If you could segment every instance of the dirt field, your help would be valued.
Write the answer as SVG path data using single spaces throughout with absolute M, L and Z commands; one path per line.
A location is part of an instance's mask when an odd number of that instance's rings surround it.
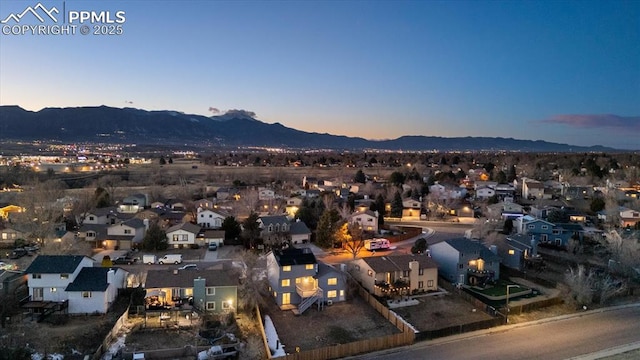
M 339 343 L 346 343 L 359 340 L 399 333 L 400 331 L 361 299 L 357 297 L 345 302 L 337 303 L 326 307 L 319 312 L 314 306 L 301 315 L 297 316 L 291 311 L 282 311 L 272 301 L 268 307 L 264 309 L 262 315 L 269 315 L 273 321 L 279 338 L 287 351 L 293 351 L 297 346 L 302 350 L 314 349 Z
M 481 309 L 476 309 L 468 302 L 454 294 L 444 294 L 417 298 L 421 303 L 417 305 L 404 307 L 393 309 L 396 313 L 402 317 L 419 331 L 435 330 L 457 325 L 490 319 L 493 319 Z

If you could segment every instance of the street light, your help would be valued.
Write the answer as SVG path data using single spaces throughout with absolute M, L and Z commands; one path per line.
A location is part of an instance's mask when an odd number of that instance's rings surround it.
M 510 288 L 515 287 L 521 287 L 518 285 L 506 285 L 506 323 L 508 323 L 508 315 L 510 310 L 509 307 L 509 294 Z

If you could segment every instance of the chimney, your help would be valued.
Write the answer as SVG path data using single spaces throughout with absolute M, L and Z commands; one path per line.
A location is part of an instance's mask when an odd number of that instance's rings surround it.
M 112 268 L 111 267 L 107 273 L 107 284 L 112 284 L 114 282 L 115 276 L 115 270 Z

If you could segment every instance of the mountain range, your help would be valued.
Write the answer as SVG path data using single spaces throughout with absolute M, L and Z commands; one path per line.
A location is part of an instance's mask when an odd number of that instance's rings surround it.
M 26 110 L 18 106 L 0 106 L 0 140 L 33 141 L 57 141 L 65 143 L 93 142 L 150 145 L 158 144 L 169 145 L 197 145 L 227 148 L 250 147 L 344 150 L 439 151 L 496 151 L 557 152 L 611 151 L 616 149 L 599 146 L 586 147 L 548 142 L 495 137 L 457 137 L 407 136 L 386 140 L 369 140 L 362 138 L 307 132 L 286 127 L 279 123 L 269 124 L 255 119 L 254 113 L 241 110 L 230 110 L 223 115 L 215 116 L 190 115 L 175 111 L 149 111 L 132 108 L 117 108 L 104 106 L 90 107 L 47 108 L 35 112 Z

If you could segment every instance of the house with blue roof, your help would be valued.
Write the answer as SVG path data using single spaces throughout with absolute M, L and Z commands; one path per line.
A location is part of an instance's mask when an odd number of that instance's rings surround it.
M 499 279 L 500 271 L 500 258 L 497 254 L 497 248 L 489 249 L 479 242 L 464 238 L 457 238 L 446 240 L 429 246 L 429 252 L 438 265 L 438 272 L 440 276 L 453 283 L 465 285 L 479 286 L 483 286 L 488 283 Z

